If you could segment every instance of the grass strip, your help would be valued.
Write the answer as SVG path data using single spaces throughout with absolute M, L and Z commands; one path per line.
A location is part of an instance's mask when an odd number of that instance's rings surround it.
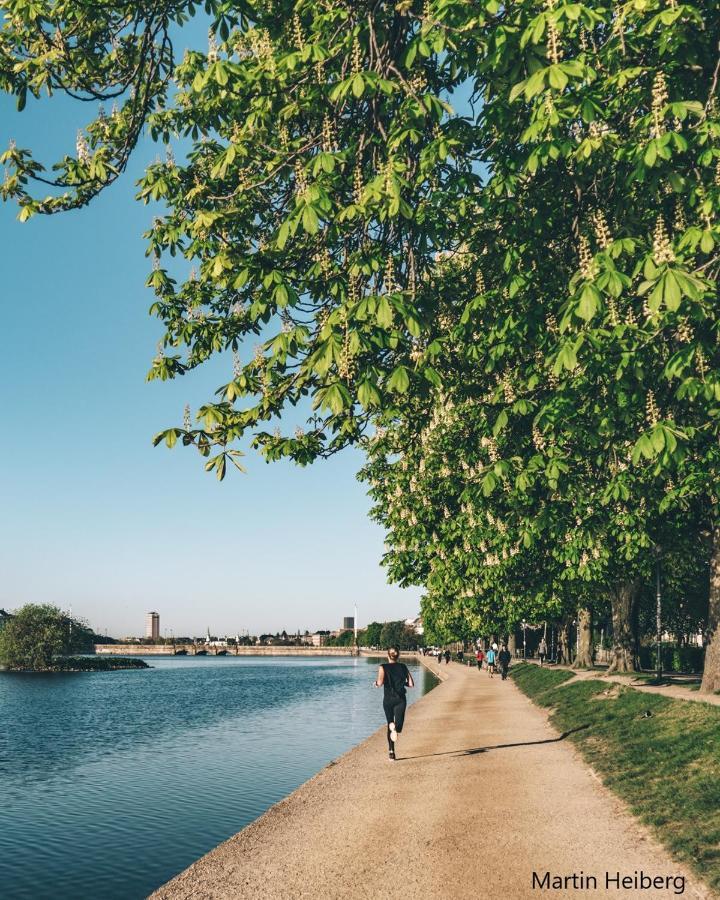
M 652 829 L 665 846 L 715 890 L 720 892 L 720 708 L 651 694 L 645 694 L 619 684 L 592 679 L 562 686 L 572 676 L 570 672 L 546 669 L 527 664 L 518 664 L 510 671 L 517 685 L 539 706 L 551 709 L 550 722 L 561 732 L 583 728 L 569 737 L 606 785 L 623 799 L 638 818 Z

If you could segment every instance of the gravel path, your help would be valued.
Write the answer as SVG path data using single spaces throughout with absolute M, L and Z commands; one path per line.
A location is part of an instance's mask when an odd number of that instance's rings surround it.
M 255 898 L 266 900 L 450 900 L 488 895 L 506 900 L 518 898 L 646 898 L 656 900 L 678 896 L 679 881 L 661 889 L 615 888 L 606 884 L 606 874 L 635 877 L 636 870 L 652 877 L 686 878 L 682 897 L 713 897 L 692 880 L 624 809 L 577 756 L 571 745 L 550 728 L 544 715 L 511 683 L 453 663 L 441 674 L 448 679 L 410 708 L 395 763 L 388 760 L 383 729 L 336 761 L 249 826 L 151 895 L 158 900 L 189 900 Z M 563 888 L 533 886 L 533 872 L 570 879 Z

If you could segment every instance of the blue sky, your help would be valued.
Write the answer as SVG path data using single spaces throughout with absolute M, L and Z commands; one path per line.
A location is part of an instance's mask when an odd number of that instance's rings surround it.
M 231 472 L 222 484 L 204 472 L 201 459 L 193 450 L 152 448 L 151 437 L 162 428 L 180 423 L 185 402 L 195 408 L 231 375 L 227 358 L 169 384 L 144 381 L 160 332 L 160 324 L 146 314 L 154 295 L 143 286 L 149 267 L 141 235 L 155 211 L 134 201 L 134 181 L 158 150 L 148 142 L 140 147 L 127 174 L 87 209 L 19 225 L 13 205 L 0 205 L 3 316 L 0 389 L 4 425 L 0 450 L 0 607 L 12 609 L 27 602 L 53 602 L 86 618 L 97 630 L 117 636 L 142 632 L 145 611 L 159 610 L 162 631 L 190 634 L 264 630 L 334 628 L 358 603 L 360 623 L 417 615 L 420 591 L 388 586 L 380 562 L 383 532 L 365 517 L 370 503 L 354 477 L 363 457 L 353 450 L 304 470 L 288 463 L 267 465 L 256 455 L 247 458 L 248 475 Z M 19 115 L 10 99 L 0 96 L 0 148 L 12 138 L 48 163 L 61 151 L 73 152 L 79 112 L 61 99 L 32 103 Z

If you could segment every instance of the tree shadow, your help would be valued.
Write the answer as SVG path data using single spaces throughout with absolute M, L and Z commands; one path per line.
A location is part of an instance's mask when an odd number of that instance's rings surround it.
M 634 688 L 653 687 L 679 686 L 693 688 L 691 687 L 701 684 L 702 679 L 702 675 L 693 676 L 664 676 L 660 682 L 655 678 L 649 679 L 640 679 L 629 682 L 630 686 Z
M 436 753 L 411 756 L 397 757 L 398 761 L 445 756 L 471 756 L 490 751 L 495 750 L 555 743 L 562 741 L 572 734 L 582 731 L 590 727 L 588 723 L 564 732 L 559 736 L 555 738 L 550 738 L 537 741 L 519 742 L 482 747 L 447 751 Z

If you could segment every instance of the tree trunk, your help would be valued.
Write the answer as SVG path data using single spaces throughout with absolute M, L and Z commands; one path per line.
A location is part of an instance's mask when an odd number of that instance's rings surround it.
M 708 621 L 705 644 L 706 645 L 703 675 L 700 691 L 704 693 L 713 693 L 720 690 L 720 526 L 713 527 L 713 546 L 710 564 L 710 577 L 708 615 Z
M 578 652 L 572 668 L 576 669 L 587 668 L 592 668 L 594 661 L 594 650 L 592 638 L 592 611 L 588 608 L 579 608 L 577 617 L 578 639 Z
M 637 610 L 639 590 L 639 582 L 636 580 L 631 582 L 625 582 L 617 586 L 611 593 L 611 602 L 613 629 L 613 656 L 606 674 L 616 672 L 630 672 L 639 671 L 637 648 Z
M 513 628 L 510 632 L 508 636 L 508 649 L 513 659 L 515 658 L 516 654 L 517 645 L 516 640 L 515 629 Z

